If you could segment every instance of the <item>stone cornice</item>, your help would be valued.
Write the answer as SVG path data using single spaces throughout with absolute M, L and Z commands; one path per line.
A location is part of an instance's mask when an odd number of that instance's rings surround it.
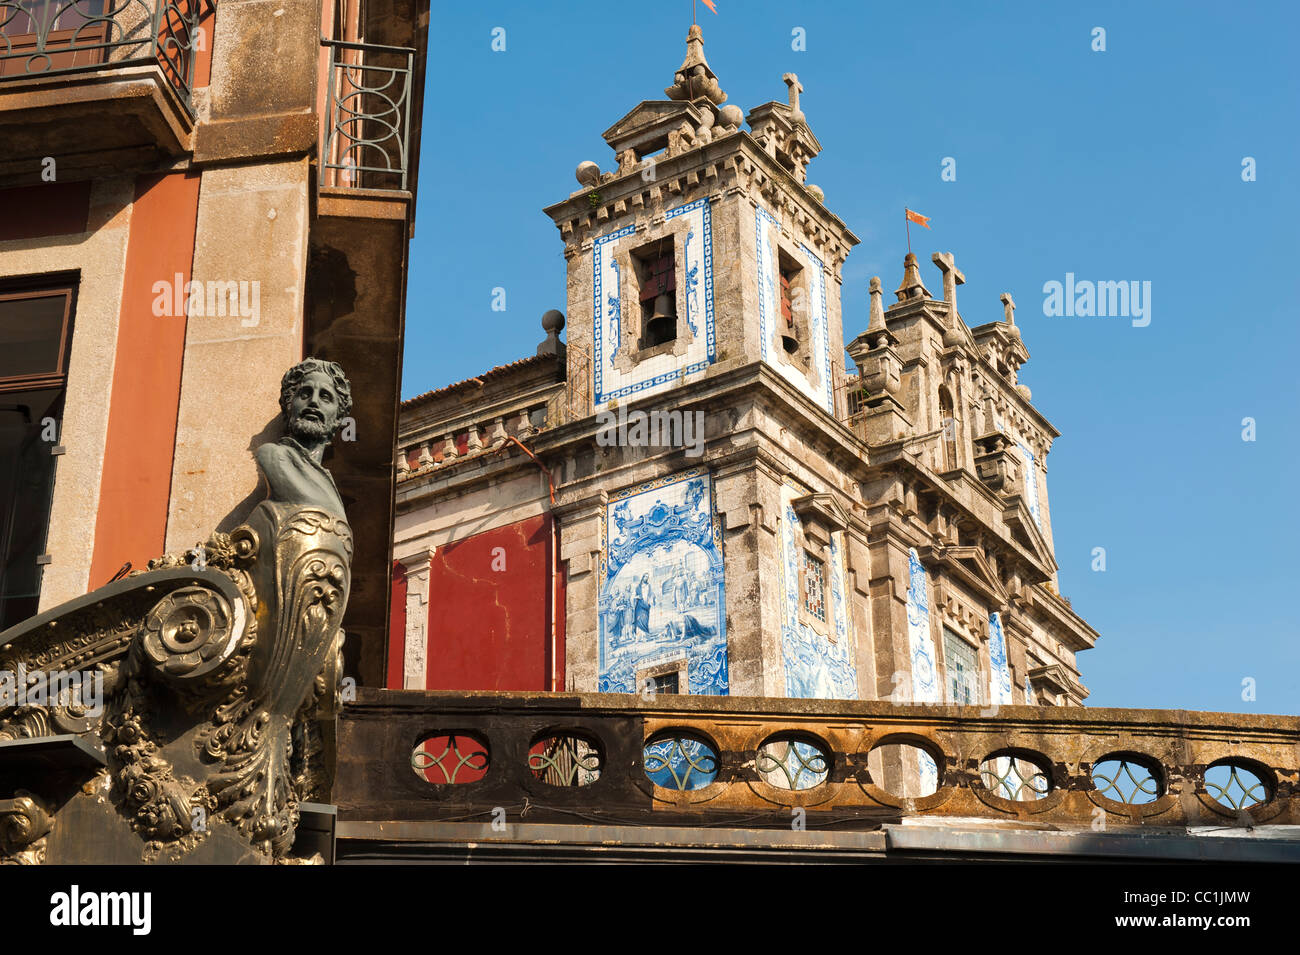
M 655 162 L 653 182 L 643 179 L 639 167 L 622 174 L 606 173 L 594 189 L 580 190 L 564 200 L 542 209 L 556 224 L 569 247 L 578 246 L 593 237 L 594 231 L 611 231 L 639 205 L 644 205 L 643 193 L 650 192 L 651 202 L 662 201 L 664 193 L 680 194 L 684 203 L 702 195 L 719 194 L 721 181 L 727 175 L 744 180 L 747 195 L 774 196 L 779 188 L 785 200 L 774 212 L 788 211 L 816 242 L 818 230 L 826 233 L 826 247 L 834 272 L 860 239 L 833 213 L 756 143 L 748 131 L 738 130 L 701 146 L 694 147 Z M 591 196 L 599 197 L 594 205 Z

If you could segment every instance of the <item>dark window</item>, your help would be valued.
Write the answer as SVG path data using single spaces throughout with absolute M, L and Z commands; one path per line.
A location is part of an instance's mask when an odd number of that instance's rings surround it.
M 679 694 L 679 675 L 676 671 L 652 677 L 655 694 Z
M 790 356 L 792 361 L 806 373 L 809 366 L 807 305 L 801 267 L 793 258 L 782 251 L 778 253 L 778 287 L 780 319 L 777 324 L 777 332 L 783 350 Z
M 944 471 L 950 471 L 956 469 L 958 463 L 957 448 L 957 437 L 960 426 L 955 416 L 954 400 L 946 386 L 939 389 L 939 404 L 940 422 L 942 430 Z
M 805 611 L 820 622 L 826 622 L 825 593 L 825 562 L 804 550 L 803 555 L 803 595 Z
M 642 323 L 641 349 L 649 348 L 676 340 L 677 330 L 675 271 L 675 258 L 672 238 L 666 238 L 632 253 L 640 288 L 639 295 Z
M 61 427 L 66 386 L 66 365 L 72 326 L 74 292 L 71 285 L 0 289 L 0 631 L 37 613 L 55 469 L 55 452 Z

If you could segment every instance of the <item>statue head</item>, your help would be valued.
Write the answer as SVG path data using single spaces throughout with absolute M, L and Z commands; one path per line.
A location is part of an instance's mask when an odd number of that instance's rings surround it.
M 307 358 L 288 370 L 282 378 L 280 404 L 286 431 L 291 437 L 308 444 L 319 444 L 330 440 L 342 419 L 348 415 L 352 406 L 350 383 L 340 366 L 336 363 L 315 358 Z

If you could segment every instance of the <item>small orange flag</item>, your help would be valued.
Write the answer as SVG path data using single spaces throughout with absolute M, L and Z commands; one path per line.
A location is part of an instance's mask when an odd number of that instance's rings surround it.
M 701 0 L 713 13 L 717 14 L 718 12 L 712 0 Z
M 919 214 L 905 207 L 906 219 L 928 229 L 931 227 L 928 225 L 930 217 Z

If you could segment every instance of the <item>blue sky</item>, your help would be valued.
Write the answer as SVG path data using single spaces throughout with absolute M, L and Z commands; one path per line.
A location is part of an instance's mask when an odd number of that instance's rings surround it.
M 911 229 L 932 292 L 942 286 L 928 253 L 951 250 L 968 278 L 957 299 L 970 326 L 1001 318 L 1000 292 L 1011 291 L 1031 359 L 1021 372 L 1038 408 L 1062 431 L 1047 462 L 1061 590 L 1103 638 L 1079 660 L 1092 705 L 1300 713 L 1300 649 L 1294 592 L 1296 572 L 1297 374 L 1300 75 L 1292 53 L 1300 17 L 1294 4 L 1124 3 L 791 3 L 717 0 L 720 16 L 699 8 L 708 59 L 729 99 L 744 110 L 787 96 L 781 73 L 798 72 L 808 121 L 824 148 L 808 169 L 830 207 L 862 239 L 843 269 L 844 332 L 849 339 L 867 326 L 867 279 L 879 274 L 888 292 L 901 278 L 904 205 L 932 216 L 932 232 Z M 566 309 L 562 240 L 542 208 L 569 195 L 578 161 L 615 165 L 601 133 L 642 99 L 660 99 L 684 53 L 690 0 L 651 4 L 572 2 L 450 4 L 434 0 L 417 225 L 409 284 L 404 398 L 534 353 L 546 308 Z M 1047 317 L 1043 285 L 1075 279 L 1151 282 L 1150 325 L 1135 328 L 1127 317 Z M 956 159 L 956 181 L 941 181 L 943 158 Z M 491 50 L 493 28 L 505 28 L 506 51 Z M 1106 571 L 1091 570 L 1096 546 L 1106 548 Z M 491 310 L 495 287 L 506 289 L 506 311 Z M 1243 158 L 1255 159 L 1256 180 L 1243 182 Z M 1092 51 L 1095 27 L 1105 28 L 1105 52 Z M 794 28 L 803 28 L 807 50 L 791 49 Z M 1255 420 L 1255 441 L 1241 439 L 1247 416 Z M 1242 699 L 1246 679 L 1254 680 L 1254 701 Z

